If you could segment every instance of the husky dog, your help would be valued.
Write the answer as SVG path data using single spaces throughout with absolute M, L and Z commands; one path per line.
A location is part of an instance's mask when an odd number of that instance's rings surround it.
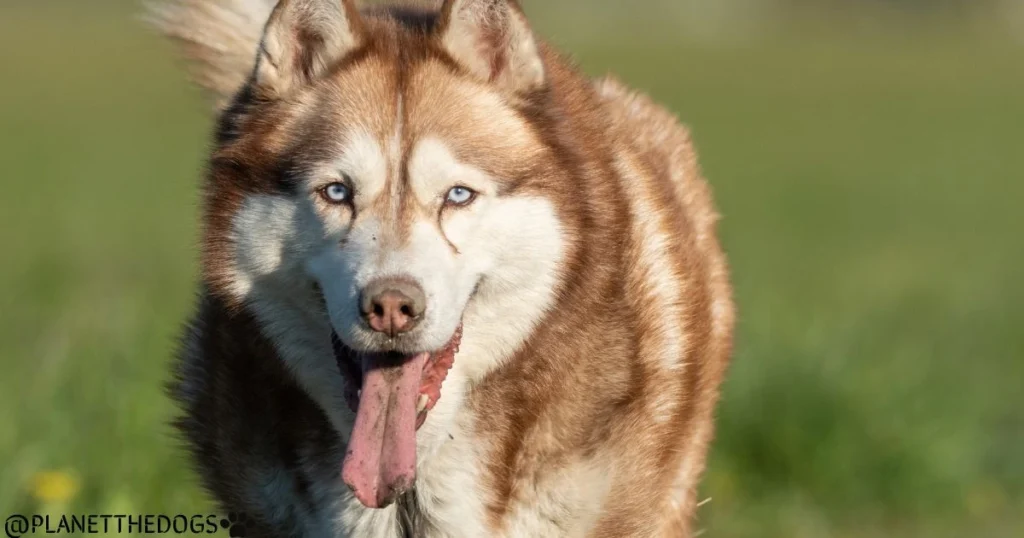
M 730 355 L 734 316 L 726 263 L 715 234 L 716 215 L 686 130 L 667 111 L 612 79 L 590 80 L 535 35 L 515 0 L 438 0 L 438 5 L 359 8 L 350 0 L 156 0 L 150 15 L 193 61 L 195 76 L 218 100 L 219 117 L 204 186 L 201 292 L 180 353 L 173 395 L 185 411 L 179 425 L 205 485 L 224 509 L 248 514 L 247 537 L 689 537 L 720 384 Z

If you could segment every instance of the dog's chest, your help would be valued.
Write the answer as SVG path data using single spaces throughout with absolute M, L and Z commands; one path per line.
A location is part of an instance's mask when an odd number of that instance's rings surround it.
M 476 449 L 481 445 L 467 430 L 456 428 L 447 434 L 447 440 L 425 464 L 417 482 L 416 497 L 418 513 L 419 532 L 413 532 L 412 536 L 445 537 L 471 537 L 488 535 L 484 520 L 485 489 L 481 482 L 484 474 L 483 463 Z
M 527 474 L 535 477 L 519 483 L 519 489 L 532 492 L 529 496 L 506 500 L 506 512 L 502 519 L 501 531 L 497 532 L 488 525 L 485 504 L 493 493 L 488 490 L 486 453 L 480 447 L 490 446 L 485 439 L 476 438 L 470 429 L 454 427 L 445 436 L 445 441 L 432 452 L 420 467 L 416 490 L 395 506 L 388 521 L 365 535 L 411 538 L 472 538 L 487 536 L 511 538 L 522 536 L 573 538 L 585 536 L 596 522 L 610 486 L 610 470 L 593 460 L 579 461 Z
M 419 432 L 417 448 L 420 461 L 417 470 L 416 489 L 400 502 L 383 510 L 368 510 L 347 494 L 342 536 L 365 536 L 435 538 L 477 538 L 482 536 L 509 537 L 528 536 L 573 538 L 585 535 L 595 522 L 610 485 L 609 467 L 594 459 L 567 461 L 540 469 L 544 464 L 534 459 L 535 468 L 519 469 L 515 489 L 530 495 L 516 495 L 502 503 L 506 509 L 499 534 L 490 527 L 486 507 L 493 494 L 490 474 L 492 467 L 489 461 L 495 440 L 487 437 L 487 428 L 477 428 L 478 421 L 486 421 L 488 417 L 476 416 L 465 398 L 467 384 L 463 373 L 456 367 L 446 382 L 444 394 Z

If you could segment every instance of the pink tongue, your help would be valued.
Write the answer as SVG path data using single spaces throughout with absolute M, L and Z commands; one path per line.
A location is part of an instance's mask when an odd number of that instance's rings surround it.
M 429 353 L 422 353 L 411 357 L 392 355 L 388 356 L 370 355 L 362 358 L 363 384 L 356 419 L 343 466 L 342 477 L 360 502 L 368 508 L 383 508 L 413 486 L 416 467 L 416 437 L 417 403 L 425 362 L 429 357 Z

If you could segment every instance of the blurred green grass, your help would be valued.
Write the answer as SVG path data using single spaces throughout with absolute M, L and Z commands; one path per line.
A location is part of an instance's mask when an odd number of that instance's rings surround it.
M 1024 535 L 1024 285 L 1024 223 L 1018 206 L 1024 198 L 1024 50 L 993 34 L 940 23 L 867 33 L 813 23 L 766 38 L 714 45 L 671 32 L 671 21 L 621 23 L 618 36 L 581 31 L 561 17 L 541 17 L 537 24 L 596 74 L 611 71 L 670 105 L 691 125 L 723 214 L 722 235 L 731 259 L 740 310 L 737 352 L 723 399 L 700 523 L 707 536 L 768 537 L 1007 537 Z M 57 3 L 0 6 L 0 45 L 5 52 L 0 98 L 0 159 L 4 172 L 0 226 L 0 515 L 44 510 L 30 492 L 31 477 L 42 470 L 65 469 L 79 477 L 83 489 L 64 509 L 80 512 L 185 513 L 209 509 L 165 424 L 174 410 L 160 392 L 179 325 L 190 309 L 196 274 L 196 188 L 209 129 L 206 107 L 165 45 L 141 27 L 125 4 Z

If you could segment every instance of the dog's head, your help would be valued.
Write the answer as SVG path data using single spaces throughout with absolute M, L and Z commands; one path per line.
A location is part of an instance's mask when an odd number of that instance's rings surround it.
M 375 371 L 428 368 L 442 350 L 454 351 L 463 320 L 470 331 L 470 317 L 486 319 L 496 352 L 513 350 L 550 305 L 578 224 L 569 208 L 585 203 L 574 190 L 566 160 L 557 150 L 541 106 L 549 78 L 539 45 L 515 2 L 498 0 L 447 0 L 438 14 L 407 11 L 358 12 L 349 0 L 285 0 L 279 3 L 266 26 L 251 79 L 223 114 L 208 184 L 204 268 L 208 285 L 234 302 L 288 315 L 325 316 L 343 347 L 362 359 L 360 417 L 372 380 L 389 399 L 408 389 L 397 375 L 370 380 Z M 360 498 L 368 505 L 384 505 L 395 491 L 364 491 Z M 390 469 L 401 476 L 382 479 L 396 491 L 403 488 L 401 470 Z M 432 406 L 440 394 L 432 393 L 413 416 Z M 406 451 L 380 456 L 408 463 Z
M 221 119 L 220 146 L 212 160 L 211 217 L 223 226 L 208 227 L 207 277 L 230 295 L 246 301 L 262 285 L 291 288 L 315 284 L 322 292 L 332 325 L 344 344 L 357 351 L 397 351 L 405 354 L 440 349 L 452 338 L 474 293 L 483 286 L 515 296 L 516 287 L 551 272 L 562 253 L 564 226 L 554 200 L 571 186 L 554 181 L 563 171 L 525 109 L 530 98 L 544 92 L 545 70 L 538 46 L 515 2 L 484 0 L 448 0 L 439 14 L 408 12 L 359 13 L 347 0 L 285 0 L 274 10 L 263 37 L 252 79 Z

